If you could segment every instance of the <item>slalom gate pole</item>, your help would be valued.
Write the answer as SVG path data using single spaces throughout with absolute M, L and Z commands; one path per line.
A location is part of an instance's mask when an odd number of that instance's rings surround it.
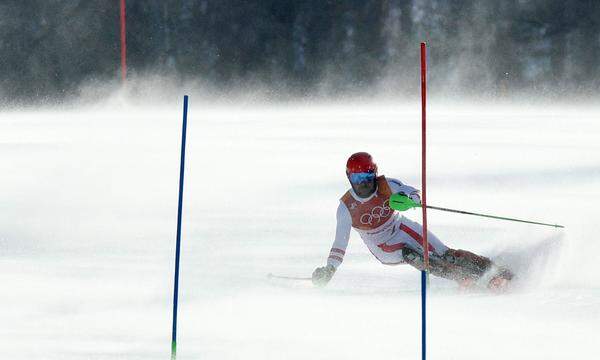
M 429 259 L 428 249 L 427 228 L 426 183 L 426 44 L 422 41 L 420 45 L 421 59 L 421 99 L 422 121 L 422 198 L 421 200 L 422 204 L 423 232 L 422 236 L 423 238 L 424 268 L 421 272 L 421 297 L 422 319 L 422 360 L 426 360 L 426 302 Z
M 120 0 L 120 28 L 121 60 L 121 79 L 123 84 L 125 84 L 127 72 L 126 52 L 126 0 Z
M 175 269 L 174 282 L 173 313 L 172 332 L 171 355 L 172 360 L 176 359 L 176 340 L 177 320 L 178 298 L 179 272 L 180 253 L 181 233 L 182 208 L 183 196 L 184 174 L 186 138 L 188 103 L 188 96 L 184 95 L 183 114 L 182 136 L 181 147 L 181 158 L 180 167 L 179 188 L 178 209 L 177 224 L 176 247 Z

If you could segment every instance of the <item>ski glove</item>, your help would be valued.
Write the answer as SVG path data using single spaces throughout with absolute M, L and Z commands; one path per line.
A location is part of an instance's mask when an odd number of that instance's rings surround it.
M 401 191 L 397 194 L 403 195 L 409 198 L 415 202 L 417 204 L 421 204 L 421 200 L 420 197 L 419 192 L 416 192 L 416 191 L 409 194 L 409 195 L 402 191 Z
M 314 285 L 318 287 L 322 287 L 326 285 L 331 280 L 336 270 L 335 266 L 328 265 L 323 267 L 319 267 L 315 269 L 312 275 L 312 281 Z

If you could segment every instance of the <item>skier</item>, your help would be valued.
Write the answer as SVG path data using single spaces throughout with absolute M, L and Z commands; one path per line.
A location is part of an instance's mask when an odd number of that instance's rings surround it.
M 385 265 L 408 264 L 420 270 L 424 270 L 423 251 L 422 226 L 418 223 L 410 220 L 389 207 L 389 199 L 392 194 L 402 193 L 420 205 L 420 196 L 418 190 L 395 179 L 377 176 L 377 166 L 369 153 L 359 152 L 349 156 L 346 167 L 346 175 L 352 187 L 341 197 L 337 212 L 337 225 L 335 239 L 325 266 L 316 268 L 312 275 L 313 284 L 324 287 L 332 278 L 336 270 L 343 261 L 349 238 L 351 228 L 355 228 L 374 257 Z M 503 290 L 514 275 L 507 269 L 498 267 L 488 258 L 463 250 L 452 249 L 443 244 L 434 234 L 428 231 L 429 270 L 431 274 L 456 281 L 463 287 L 473 286 L 480 280 L 486 283 L 488 288 L 495 290 Z

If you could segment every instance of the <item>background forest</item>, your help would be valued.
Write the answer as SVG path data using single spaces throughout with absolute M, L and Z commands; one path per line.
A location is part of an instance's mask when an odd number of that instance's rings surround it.
M 433 88 L 456 94 L 472 95 L 486 93 L 493 95 L 521 92 L 571 94 L 597 91 L 600 83 L 600 3 L 592 0 L 519 0 L 488 1 L 466 0 L 313 0 L 295 1 L 273 0 L 127 0 L 127 37 L 129 74 L 134 77 L 156 74 L 180 81 L 198 82 L 219 91 L 255 84 L 275 92 L 299 96 L 317 93 L 327 95 L 356 94 L 376 90 L 409 94 L 418 86 L 418 42 L 427 40 L 430 50 L 430 80 Z M 0 5 L 0 96 L 6 100 L 62 98 L 77 94 L 81 85 L 91 80 L 118 81 L 120 65 L 119 24 L 119 0 L 4 0 Z

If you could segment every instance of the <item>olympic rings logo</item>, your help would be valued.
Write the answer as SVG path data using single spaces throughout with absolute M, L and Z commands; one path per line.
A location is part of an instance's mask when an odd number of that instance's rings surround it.
M 389 204 L 389 198 L 380 206 L 376 206 L 372 209 L 370 213 L 366 213 L 361 216 L 360 219 L 361 224 L 366 225 L 373 225 L 373 223 L 379 224 L 382 220 L 390 215 L 391 211 Z

